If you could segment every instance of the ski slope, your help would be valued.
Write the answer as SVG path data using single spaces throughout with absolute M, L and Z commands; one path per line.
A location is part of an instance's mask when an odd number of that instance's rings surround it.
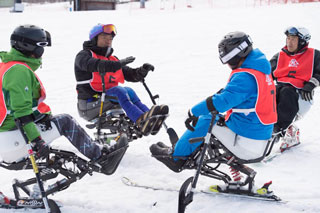
M 76 106 L 76 96 L 73 66 L 75 55 L 81 50 L 83 41 L 88 39 L 88 33 L 92 26 L 98 23 L 112 23 L 116 25 L 118 33 L 113 42 L 114 54 L 120 58 L 135 56 L 137 60 L 129 66 L 137 67 L 146 62 L 154 64 L 156 69 L 146 77 L 146 82 L 152 92 L 160 95 L 159 103 L 170 105 L 170 116 L 166 121 L 167 125 L 174 128 L 180 136 L 185 131 L 184 122 L 189 108 L 224 87 L 230 72 L 227 66 L 222 65 L 218 57 L 217 45 L 223 36 L 229 32 L 239 30 L 248 33 L 253 40 L 254 46 L 264 52 L 269 59 L 285 45 L 284 29 L 288 26 L 295 25 L 307 27 L 312 35 L 310 46 L 320 50 L 319 3 L 276 5 L 254 5 L 254 1 L 228 0 L 190 0 L 192 8 L 187 8 L 184 0 L 151 0 L 146 3 L 146 9 L 140 10 L 138 2 L 118 5 L 117 11 L 92 11 L 70 12 L 68 3 L 33 5 L 26 5 L 23 13 L 10 13 L 8 8 L 0 8 L 0 51 L 6 51 L 10 49 L 9 37 L 16 26 L 20 24 L 35 24 L 51 32 L 53 45 L 45 50 L 42 68 L 37 71 L 47 90 L 47 101 L 54 114 L 69 113 L 84 126 L 86 122 L 78 116 Z M 187 178 L 193 175 L 194 171 L 184 171 L 179 174 L 172 172 L 150 155 L 149 146 L 159 141 L 169 144 L 169 139 L 163 128 L 158 135 L 146 137 L 132 142 L 115 174 L 110 176 L 95 173 L 91 176 L 86 176 L 64 191 L 58 193 L 50 198 L 60 201 L 65 206 L 61 208 L 63 213 L 85 213 L 89 212 L 100 213 L 177 213 L 178 192 L 156 191 L 129 187 L 121 183 L 121 177 L 126 176 L 137 182 L 178 189 Z M 302 144 L 268 163 L 251 165 L 257 172 L 256 185 L 261 186 L 266 182 L 272 180 L 271 190 L 288 203 L 283 204 L 234 198 L 196 194 L 194 200 L 188 207 L 186 212 L 195 213 L 224 212 L 249 213 L 277 213 L 320 212 L 320 166 L 320 133 L 320 88 L 315 91 L 315 104 L 304 119 L 297 123 L 300 128 Z M 33 177 L 33 171 L 8 171 L 0 168 L 0 191 L 9 196 L 13 196 L 11 185 L 13 178 L 22 180 Z M 125 83 L 134 88 L 144 103 L 151 106 L 152 102 L 141 83 Z M 198 189 L 204 189 L 210 185 L 221 183 L 213 179 L 209 179 L 201 176 L 198 183 Z M 68 143 L 66 139 L 61 137 L 52 145 L 76 151 Z M 0 210 L 1 213 L 18 212 L 43 212 L 39 210 Z M 88 131 L 92 136 L 94 131 Z M 229 171 L 225 166 L 224 171 Z

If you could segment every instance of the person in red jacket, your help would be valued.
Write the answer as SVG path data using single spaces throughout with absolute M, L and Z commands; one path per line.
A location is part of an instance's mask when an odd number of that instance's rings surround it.
M 148 72 L 154 70 L 154 66 L 148 63 L 143 64 L 141 67 L 133 69 L 126 65 L 133 62 L 135 58 L 131 56 L 121 60 L 112 55 L 113 51 L 112 42 L 117 33 L 115 26 L 112 24 L 103 25 L 99 24 L 92 28 L 89 34 L 90 40 L 83 43 L 83 49 L 77 55 L 75 61 L 75 75 L 77 82 L 78 104 L 78 111 L 81 117 L 89 121 L 96 119 L 99 115 L 101 100 L 101 95 L 104 89 L 106 90 L 106 95 L 110 96 L 114 96 L 118 99 L 116 100 L 124 110 L 129 118 L 136 123 L 144 135 L 148 135 L 149 126 L 148 125 L 148 118 L 154 115 L 167 115 L 169 110 L 168 105 L 154 106 L 150 109 L 144 104 L 141 101 L 133 89 L 129 87 L 118 86 L 119 83 L 124 83 L 124 81 L 135 82 L 141 81 L 147 76 Z M 111 102 L 108 102 L 103 109 L 104 112 L 113 107 Z M 104 76 L 105 88 L 102 87 L 102 76 Z M 162 123 L 157 124 L 159 129 Z
M 310 108 L 313 102 L 314 89 L 319 86 L 320 76 L 320 53 L 318 50 L 308 47 L 311 36 L 308 30 L 303 27 L 290 27 L 285 30 L 286 40 L 286 46 L 270 60 L 273 77 L 277 83 L 276 98 L 277 104 L 278 120 L 274 127 L 273 135 L 283 140 L 279 150 L 283 151 L 293 146 L 300 144 L 299 133 L 299 129 L 293 122 L 301 118 Z

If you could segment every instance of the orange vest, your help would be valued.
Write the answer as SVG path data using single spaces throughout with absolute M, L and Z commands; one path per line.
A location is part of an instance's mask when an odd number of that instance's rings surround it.
M 116 86 L 120 83 L 124 83 L 124 76 L 121 68 L 115 72 L 107 72 L 104 77 L 105 84 L 105 88 L 106 90 Z M 93 72 L 92 74 L 92 78 L 90 81 L 90 85 L 92 89 L 98 92 L 102 92 L 102 83 L 101 74 L 100 76 L 99 72 Z M 98 55 L 93 52 L 92 51 L 92 56 L 99 59 L 104 60 L 118 61 L 118 59 L 113 56 L 106 57 Z
M 227 111 L 226 120 L 229 118 L 232 112 L 240 112 L 244 113 L 255 112 L 257 116 L 262 124 L 267 125 L 272 124 L 277 122 L 276 99 L 276 90 L 271 74 L 267 75 L 259 71 L 251 69 L 244 69 L 236 69 L 231 72 L 229 79 L 230 80 L 233 74 L 241 72 L 245 72 L 251 74 L 255 78 L 257 85 L 258 89 L 257 100 L 254 109 L 231 109 Z
M 49 106 L 47 105 L 43 102 L 46 96 L 45 90 L 42 83 L 38 77 L 27 64 L 20 62 L 16 61 L 13 61 L 5 63 L 0 63 L 0 88 L 2 88 L 3 82 L 2 83 L 4 75 L 11 67 L 12 67 L 18 64 L 25 66 L 33 72 L 40 84 L 40 98 L 38 99 L 38 103 L 37 110 L 41 113 L 46 113 L 51 111 Z M 0 126 L 1 126 L 5 119 L 7 115 L 7 111 L 6 104 L 4 98 L 3 92 L 1 89 L 0 96 Z
M 296 54 L 294 55 L 288 55 L 284 52 L 282 50 L 279 54 L 277 67 L 273 73 L 273 75 L 277 78 L 277 82 L 288 83 L 295 87 L 299 89 L 303 88 L 304 84 L 304 82 L 309 81 L 312 77 L 313 73 L 314 53 L 314 49 L 310 48 L 308 48 L 305 52 Z

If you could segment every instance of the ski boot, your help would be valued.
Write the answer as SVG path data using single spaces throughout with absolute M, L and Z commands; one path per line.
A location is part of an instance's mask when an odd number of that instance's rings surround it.
M 282 142 L 280 147 L 280 151 L 283 152 L 286 150 L 290 149 L 292 147 L 296 146 L 300 144 L 300 133 L 299 129 L 296 125 L 292 124 L 291 124 L 286 131 L 286 132 L 283 138 L 282 137 Z
M 0 207 L 3 207 L 11 205 L 10 204 L 10 199 L 1 192 L 0 193 Z
M 153 133 L 153 135 L 157 134 L 161 127 L 163 122 L 167 116 L 169 109 L 167 105 L 163 105 L 159 106 L 158 105 L 154 105 L 150 110 L 139 117 L 136 123 L 139 128 L 141 132 L 144 136 L 148 136 L 151 133 Z
M 128 147 L 128 142 L 127 137 L 124 133 L 117 138 L 116 139 L 116 143 L 112 146 L 105 144 L 102 149 L 100 158 L 96 161 L 93 163 L 97 163 L 101 167 L 99 172 L 101 172 L 107 175 L 109 175 L 113 174 L 116 170 L 122 159 Z
M 177 160 L 173 159 L 172 155 L 173 151 L 172 147 L 170 147 L 161 142 L 159 142 L 156 144 L 151 145 L 149 149 L 152 154 L 153 158 L 154 157 L 165 165 L 171 170 L 177 173 L 181 172 L 183 170 L 182 168 L 186 161 L 187 160 L 183 160 L 179 159 Z

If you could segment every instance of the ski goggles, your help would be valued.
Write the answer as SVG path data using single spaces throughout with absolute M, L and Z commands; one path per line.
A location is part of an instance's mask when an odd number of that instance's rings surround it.
M 236 47 L 226 54 L 224 55 L 220 55 L 219 57 L 222 63 L 225 64 L 241 52 L 243 51 L 253 43 L 250 36 L 246 36 L 248 37 Z
M 116 28 L 113 24 L 109 24 L 107 25 L 103 25 L 103 32 L 108 34 L 112 34 L 116 35 L 117 34 L 116 29 Z
M 299 30 L 295 27 L 290 27 L 286 29 L 285 34 L 288 35 L 292 35 L 296 36 L 300 34 Z
M 25 37 L 21 37 L 23 36 L 13 34 L 10 39 L 15 41 L 19 41 L 23 42 L 36 46 L 42 47 L 51 46 L 51 36 L 49 32 L 47 31 L 45 31 L 46 37 L 47 38 L 43 39 L 45 41 L 36 41 L 32 39 Z
M 36 45 L 40 47 L 44 47 L 48 46 L 49 42 L 36 42 Z
M 99 35 L 99 34 L 103 33 L 110 34 L 114 36 L 117 34 L 116 29 L 116 28 L 113 24 L 109 24 L 105 25 L 97 24 L 99 25 L 94 26 L 92 30 L 91 30 L 89 34 L 89 38 L 92 39 Z

